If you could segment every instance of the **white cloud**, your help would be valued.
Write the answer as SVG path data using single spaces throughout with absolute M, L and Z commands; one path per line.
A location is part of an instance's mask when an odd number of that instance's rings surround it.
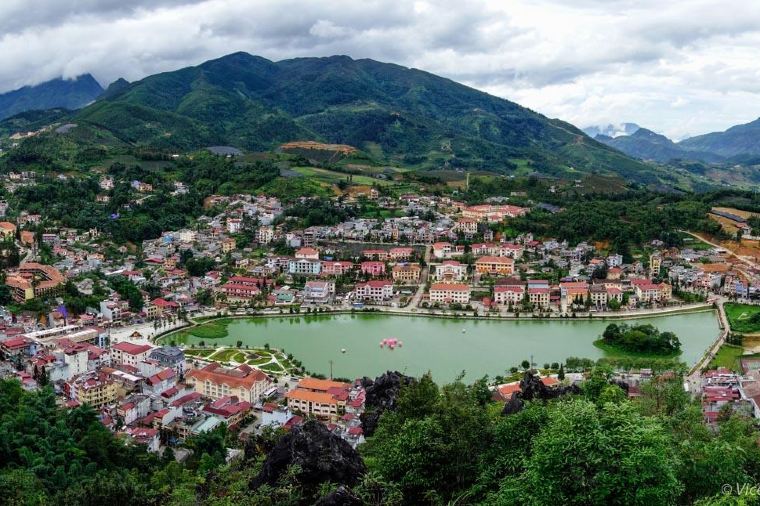
M 4 91 L 63 75 L 69 77 L 89 71 L 106 84 L 120 76 L 132 80 L 241 50 L 273 59 L 340 54 L 393 62 L 438 73 L 579 125 L 632 121 L 677 138 L 727 127 L 760 117 L 760 63 L 756 48 L 760 46 L 760 2 L 729 0 L 483 0 L 466 1 L 340 0 L 322 1 L 272 0 L 37 0 L 32 10 L 25 0 L 5 0 L 0 3 L 0 89 Z

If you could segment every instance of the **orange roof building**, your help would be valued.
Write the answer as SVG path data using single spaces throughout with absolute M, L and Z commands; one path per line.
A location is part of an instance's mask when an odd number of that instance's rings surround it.
M 187 383 L 193 386 L 196 392 L 213 399 L 217 399 L 227 396 L 235 396 L 247 402 L 256 403 L 272 385 L 270 378 L 260 370 L 244 364 L 234 368 L 226 368 L 216 363 L 211 363 L 203 368 L 190 370 L 185 377 Z

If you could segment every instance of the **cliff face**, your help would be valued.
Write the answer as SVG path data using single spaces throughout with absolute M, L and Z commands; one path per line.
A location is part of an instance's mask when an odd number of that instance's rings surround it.
M 377 427 L 380 416 L 387 410 L 391 410 L 395 409 L 396 401 L 402 387 L 413 382 L 413 378 L 404 375 L 397 371 L 393 372 L 389 371 L 373 380 L 366 377 L 362 379 L 362 384 L 366 391 L 365 412 L 361 416 L 362 425 L 365 436 L 371 436 Z
M 294 428 L 291 432 L 282 437 L 269 453 L 258 476 L 249 485 L 254 489 L 264 484 L 275 485 L 290 466 L 298 466 L 300 470 L 298 480 L 307 489 L 313 488 L 324 482 L 350 486 L 355 485 L 367 470 L 360 455 L 344 440 L 328 431 L 325 425 L 315 420 L 309 420 L 303 426 Z

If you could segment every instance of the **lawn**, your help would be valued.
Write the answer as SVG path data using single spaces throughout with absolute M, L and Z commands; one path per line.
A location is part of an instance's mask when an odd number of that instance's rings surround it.
M 751 333 L 760 332 L 760 306 L 756 305 L 731 303 L 726 303 L 724 307 L 732 331 L 743 333 Z
M 240 352 L 236 349 L 230 348 L 225 348 L 227 349 L 222 349 L 209 358 L 213 359 L 212 360 L 225 362 L 231 360 L 233 356 L 234 356 Z
M 260 366 L 260 370 L 261 369 L 267 372 L 276 373 L 281 373 L 285 371 L 283 369 L 279 364 L 273 363 L 269 364 L 267 364 Z
M 727 344 L 723 344 L 718 351 L 716 355 L 710 363 L 708 368 L 713 368 L 724 367 L 740 373 L 740 366 L 739 359 L 742 355 L 744 350 L 741 346 Z
M 230 319 L 219 319 L 204 323 L 201 325 L 191 328 L 186 331 L 189 334 L 202 339 L 215 339 L 222 338 L 227 336 L 227 327 L 230 322 Z

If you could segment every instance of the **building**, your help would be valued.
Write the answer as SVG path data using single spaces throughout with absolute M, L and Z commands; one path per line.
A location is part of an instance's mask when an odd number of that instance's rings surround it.
M 417 264 L 395 264 L 392 269 L 392 278 L 395 283 L 408 284 L 415 284 L 419 282 L 421 273 L 421 267 Z
M 111 359 L 114 364 L 122 364 L 136 367 L 138 363 L 147 359 L 153 347 L 146 344 L 136 344 L 124 341 L 113 345 L 111 348 Z
M 665 302 L 671 299 L 672 289 L 670 285 L 665 283 L 654 283 L 649 280 L 632 280 L 631 284 L 634 286 L 635 293 L 640 302 L 648 303 L 655 302 Z
M 295 252 L 295 258 L 298 259 L 315 260 L 319 260 L 319 252 L 317 249 L 310 247 L 302 247 Z
M 433 283 L 430 288 L 430 301 L 436 303 L 442 303 L 449 304 L 453 303 L 466 304 L 470 303 L 470 288 L 468 284 L 454 283 Z
M 477 259 L 475 263 L 475 271 L 480 274 L 491 275 L 510 275 L 514 273 L 514 259 L 509 257 L 484 256 Z
M 163 367 L 172 368 L 179 375 L 183 375 L 185 368 L 185 359 L 184 352 L 179 348 L 175 346 L 162 346 L 152 350 L 149 355 L 149 358 L 155 360 Z
M 526 291 L 526 287 L 525 283 L 518 279 L 509 279 L 497 283 L 494 287 L 494 303 L 505 305 L 521 303 L 525 297 Z
M 569 304 L 583 304 L 586 300 L 589 294 L 589 284 L 585 282 L 561 282 L 560 287 L 561 297 Z
M 432 245 L 433 256 L 438 259 L 442 259 L 451 258 L 463 255 L 465 253 L 465 249 L 463 245 L 453 245 L 447 242 L 437 242 Z
M 303 295 L 305 301 L 324 303 L 328 302 L 330 298 L 335 292 L 335 283 L 332 281 L 321 281 L 312 280 L 305 283 Z
M 351 387 L 349 383 L 306 377 L 299 382 L 296 388 L 286 393 L 286 399 L 289 410 L 324 420 L 335 421 L 345 413 L 346 403 L 349 398 Z
M 258 296 L 261 292 L 257 284 L 238 282 L 233 282 L 231 277 L 228 282 L 217 288 L 217 293 L 222 294 L 226 297 L 226 302 L 247 302 Z
M 495 223 L 503 221 L 506 217 L 515 217 L 522 216 L 528 212 L 528 208 L 523 208 L 511 205 L 494 205 L 485 204 L 470 206 L 462 210 L 462 217 L 472 219 L 478 221 L 487 221 L 491 223 Z
M 455 260 L 445 260 L 443 263 L 434 265 L 434 278 L 436 281 L 449 282 L 457 282 L 467 280 L 467 265 L 461 263 Z
M 3 220 L 0 224 L 0 238 L 5 239 L 11 238 L 15 237 L 17 226 L 14 224 Z
M 194 388 L 196 392 L 213 399 L 218 399 L 225 396 L 236 396 L 240 399 L 255 404 L 260 398 L 272 385 L 270 378 L 260 370 L 244 364 L 232 369 L 223 367 L 217 363 L 212 363 L 202 368 L 190 370 L 185 377 L 186 383 Z
M 389 300 L 393 295 L 393 285 L 392 281 L 386 280 L 371 280 L 364 283 L 360 283 L 356 285 L 355 293 L 358 300 L 378 302 Z
M 385 263 L 380 261 L 365 261 L 360 263 L 360 269 L 362 273 L 375 277 L 384 275 L 386 270 Z
M 10 288 L 13 298 L 18 302 L 24 302 L 38 297 L 57 294 L 62 288 L 65 282 L 63 275 L 55 268 L 51 266 L 33 262 L 21 263 L 17 270 L 6 275 L 6 285 Z
M 297 259 L 288 261 L 288 273 L 292 275 L 319 275 L 321 271 L 321 263 L 319 260 L 301 259 Z
M 346 274 L 352 271 L 354 267 L 353 263 L 349 261 L 322 261 L 321 274 L 324 276 L 338 276 Z
M 87 404 L 95 408 L 99 408 L 115 402 L 118 395 L 116 383 L 104 374 L 92 373 L 80 376 L 68 385 L 69 397 L 83 404 Z
M 402 261 L 409 261 L 412 257 L 414 253 L 414 249 L 410 247 L 394 247 L 389 250 L 389 256 L 390 260 L 397 262 Z
M 474 219 L 470 218 L 460 218 L 454 226 L 454 231 L 463 233 L 466 235 L 475 235 L 478 231 L 478 221 Z
M 383 262 L 387 261 L 389 258 L 389 251 L 382 249 L 366 249 L 362 251 L 362 257 L 372 260 L 375 260 Z

